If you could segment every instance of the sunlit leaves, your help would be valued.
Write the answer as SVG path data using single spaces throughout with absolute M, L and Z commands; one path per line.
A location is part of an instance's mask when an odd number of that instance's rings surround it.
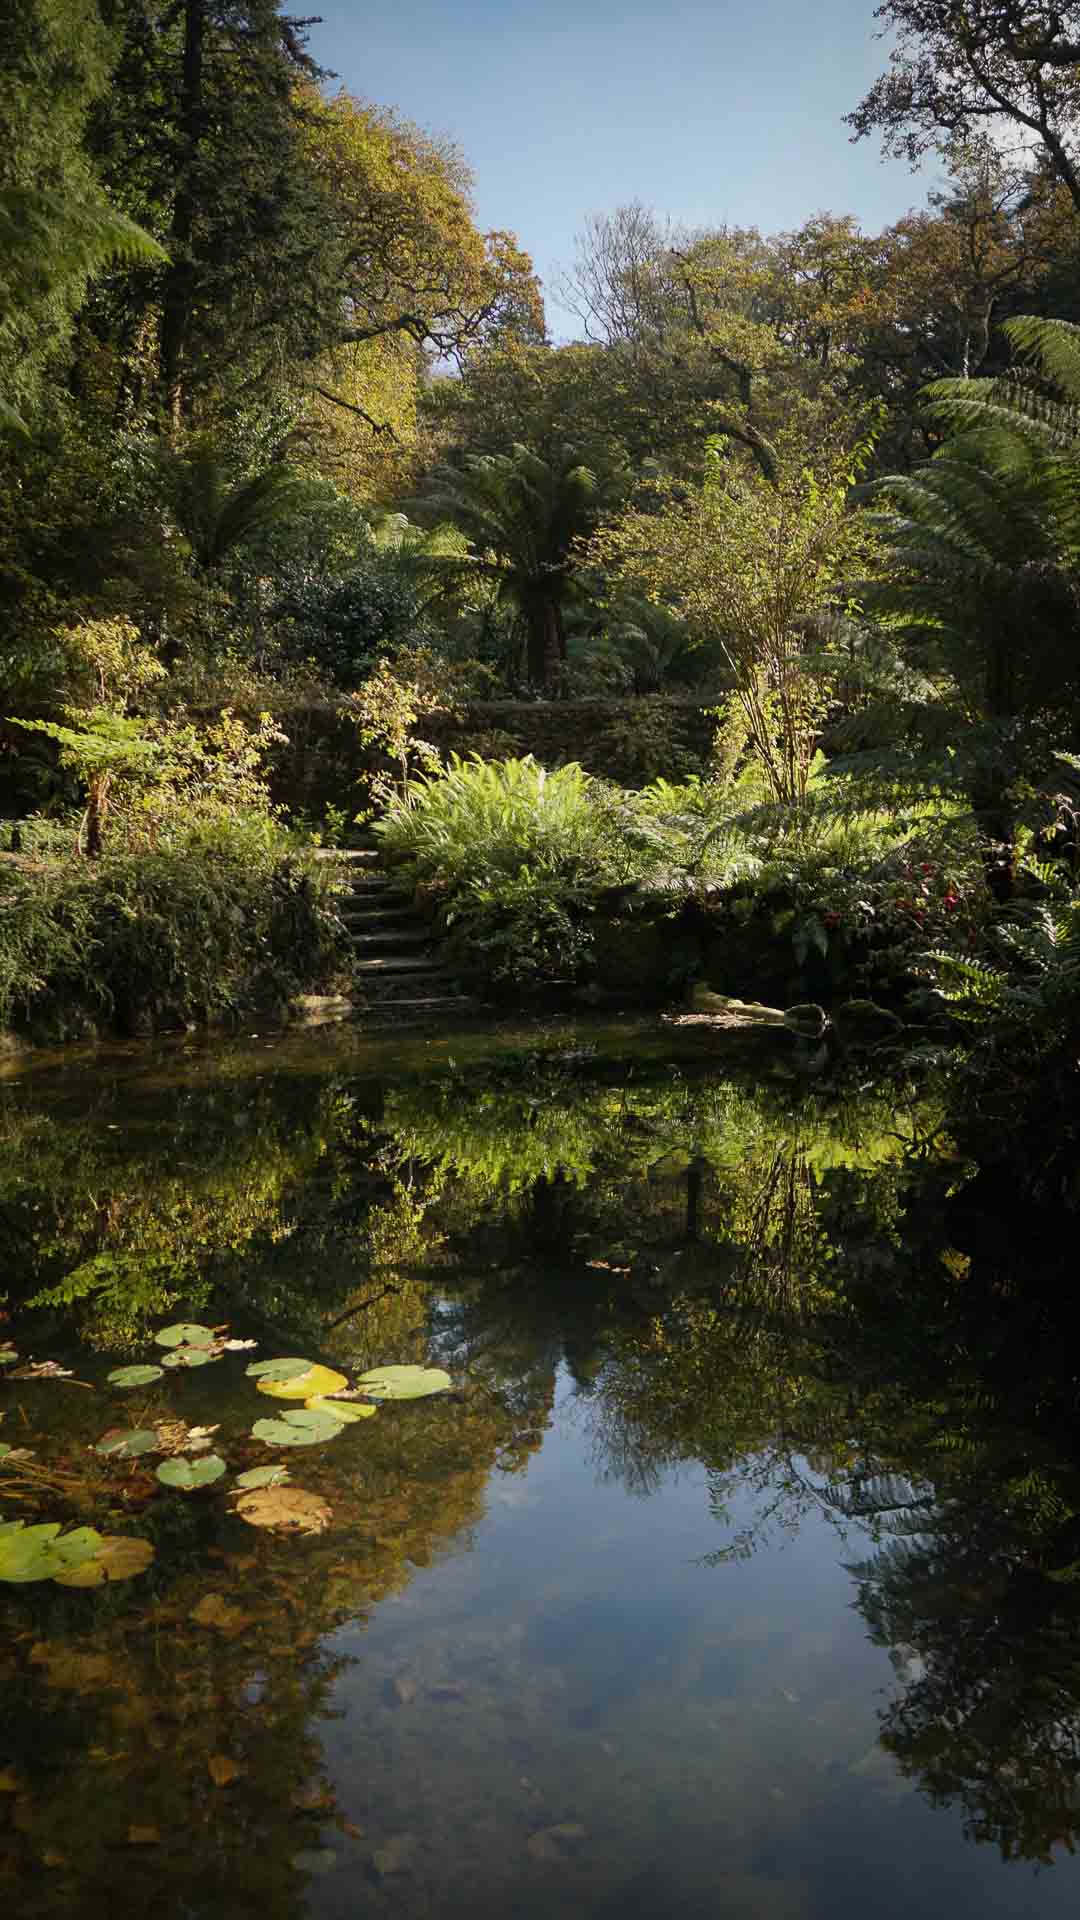
M 348 1385 L 346 1377 L 330 1368 L 315 1363 L 304 1372 L 281 1379 L 261 1377 L 257 1383 L 259 1391 L 273 1398 L 307 1400 L 311 1398 L 336 1393 Z

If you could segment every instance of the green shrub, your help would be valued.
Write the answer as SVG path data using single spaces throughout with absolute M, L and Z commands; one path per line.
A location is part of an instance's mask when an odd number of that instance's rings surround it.
M 605 876 L 596 825 L 604 810 L 606 790 L 574 763 L 549 773 L 531 757 L 493 762 L 453 756 L 445 775 L 420 777 L 393 803 L 376 829 L 390 858 L 406 862 L 414 880 L 443 895 L 445 920 L 489 981 L 531 983 L 577 977 L 590 942 L 583 923 L 595 887 Z
M 452 755 L 446 773 L 421 777 L 413 782 L 405 799 L 397 798 L 376 828 L 390 857 L 409 861 L 418 879 L 437 886 L 457 886 L 467 879 L 481 879 L 496 871 L 512 874 L 531 861 L 590 867 L 591 780 L 576 763 L 549 772 L 531 757 L 492 762 Z
M 333 971 L 342 954 L 340 926 L 323 866 L 290 849 L 284 836 L 237 828 L 194 836 L 185 846 L 139 855 L 109 854 L 93 864 L 78 861 L 0 871 L 0 1024 L 23 1028 L 41 1037 L 67 1038 L 105 1028 L 133 1032 L 217 1021 L 253 1007 L 277 1008 Z

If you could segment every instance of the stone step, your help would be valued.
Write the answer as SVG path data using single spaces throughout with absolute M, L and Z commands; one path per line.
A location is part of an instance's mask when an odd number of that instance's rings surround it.
M 411 906 L 404 904 L 397 906 L 385 907 L 375 902 L 358 902 L 345 905 L 339 909 L 341 919 L 351 928 L 388 928 L 393 925 L 412 926 L 417 925 L 417 916 Z
M 445 977 L 445 970 L 439 961 L 427 958 L 394 955 L 385 957 L 360 958 L 355 962 L 354 971 L 361 976 L 421 975 Z
M 350 930 L 350 942 L 354 947 L 363 949 L 380 948 L 390 952 L 431 945 L 431 937 L 428 931 L 422 928 L 379 931 L 370 932 L 353 926 Z

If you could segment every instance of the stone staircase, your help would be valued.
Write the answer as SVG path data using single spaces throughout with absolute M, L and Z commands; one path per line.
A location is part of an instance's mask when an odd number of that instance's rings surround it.
M 410 897 L 394 884 L 393 876 L 382 869 L 377 848 L 364 847 L 332 854 L 346 880 L 348 891 L 340 897 L 338 908 L 355 954 L 353 1006 L 362 1016 L 371 1013 L 404 1019 L 449 1018 L 480 1010 L 477 1001 L 456 991 L 436 950 L 429 927 L 414 908 Z

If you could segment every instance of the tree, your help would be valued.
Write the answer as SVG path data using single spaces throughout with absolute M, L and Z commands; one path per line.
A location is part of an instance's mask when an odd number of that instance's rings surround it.
M 711 443 L 705 480 L 700 487 L 663 495 L 652 511 L 635 507 L 602 529 L 593 539 L 590 556 L 625 588 L 642 593 L 679 615 L 699 640 L 713 643 L 728 669 L 733 693 L 773 800 L 792 808 L 805 800 L 824 704 L 822 684 L 812 655 L 822 617 L 846 605 L 847 580 L 868 557 L 865 524 L 847 507 L 851 481 L 871 452 L 869 441 L 854 451 L 825 446 L 811 460 L 797 444 L 778 445 L 769 476 L 756 464 L 731 458 L 723 442 Z
M 603 508 L 614 503 L 625 481 L 620 469 L 585 463 L 581 449 L 568 443 L 546 458 L 519 442 L 508 453 L 466 454 L 461 466 L 444 465 L 433 471 L 428 488 L 414 506 L 429 523 L 448 522 L 466 534 L 470 550 L 437 564 L 447 581 L 476 577 L 491 580 L 498 598 L 513 601 L 524 619 L 527 632 L 527 670 L 529 681 L 551 693 L 557 688 L 566 654 L 564 609 L 578 582 L 577 542 L 591 533 Z
M 1042 161 L 1066 189 L 1075 208 L 1080 209 L 1080 7 L 1071 0 L 964 0 L 882 0 L 875 10 L 884 32 L 897 35 L 889 66 L 847 120 L 855 141 L 879 132 L 886 152 L 917 162 L 928 152 L 987 131 L 1000 142 L 1001 132 L 1011 135 L 1015 150 L 1029 150 L 1033 141 Z
M 92 0 L 0 0 L 0 31 L 5 51 L 0 79 L 0 426 L 24 427 L 23 413 L 37 401 L 51 357 L 64 345 L 90 275 L 113 260 L 162 262 L 165 256 L 139 228 L 107 200 L 82 148 L 86 116 L 107 85 L 115 49 Z
M 1062 727 L 1066 714 L 1075 713 L 1080 681 L 1076 663 L 1080 626 L 1080 330 L 1061 322 L 1020 319 L 1005 324 L 1006 335 L 1035 361 L 996 378 L 941 381 L 931 388 L 935 416 L 955 433 L 931 462 L 910 475 L 887 477 L 875 489 L 883 508 L 873 517 L 883 544 L 881 576 L 868 592 L 867 607 L 892 621 L 911 658 L 932 675 L 944 676 L 956 719 L 958 766 L 986 843 L 989 883 L 1000 899 L 1012 894 L 1015 817 L 1008 790 L 1022 770 L 1030 771 L 1040 735 Z

